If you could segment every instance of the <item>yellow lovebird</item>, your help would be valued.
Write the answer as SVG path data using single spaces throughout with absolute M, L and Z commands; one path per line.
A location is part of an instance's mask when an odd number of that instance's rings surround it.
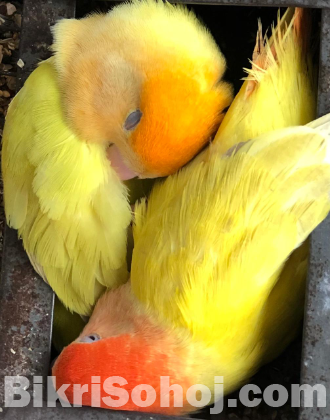
M 52 373 L 61 396 L 65 394 L 69 401 L 109 408 L 155 412 L 177 415 L 191 412 L 223 396 L 221 387 L 214 388 L 215 377 L 223 377 L 224 393 L 232 391 L 248 380 L 260 366 L 279 354 L 292 339 L 300 328 L 305 288 L 302 276 L 287 276 L 285 260 L 296 257 L 294 252 L 330 211 L 330 114 L 308 126 L 300 126 L 274 131 L 234 148 L 223 156 L 213 148 L 204 161 L 188 166 L 153 189 L 147 205 L 142 202 L 136 209 L 135 243 L 130 283 L 105 293 L 98 302 L 89 322 L 77 340 L 65 348 L 55 363 Z M 197 389 L 204 385 L 202 403 L 191 386 L 199 384 Z M 100 392 L 93 392 L 92 377 L 100 379 Z M 74 393 L 74 384 L 84 386 L 84 393 Z
M 124 181 L 132 177 L 153 178 L 172 174 L 191 159 L 206 143 L 223 118 L 222 112 L 231 102 L 231 88 L 221 80 L 225 69 L 225 60 L 211 35 L 192 13 L 183 7 L 147 0 L 119 5 L 107 14 L 94 14 L 80 20 L 62 20 L 54 26 L 54 56 L 39 65 L 10 105 L 3 134 L 2 168 L 3 174 L 5 211 L 8 224 L 17 230 L 32 263 L 37 272 L 48 282 L 65 306 L 81 315 L 88 315 L 100 294 L 108 287 L 115 287 L 127 281 L 126 254 L 127 228 L 132 218 Z

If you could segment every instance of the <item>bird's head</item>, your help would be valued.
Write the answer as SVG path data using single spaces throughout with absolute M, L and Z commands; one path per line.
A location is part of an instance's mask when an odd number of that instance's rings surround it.
M 65 396 L 72 403 L 113 409 L 154 412 L 177 415 L 194 411 L 199 408 L 198 402 L 190 404 L 195 399 L 200 399 L 199 392 L 193 388 L 188 391 L 192 385 L 201 384 L 205 377 L 200 378 L 201 366 L 203 366 L 203 375 L 207 375 L 210 360 L 192 340 L 183 333 L 176 333 L 172 330 L 156 324 L 131 298 L 129 285 L 125 285 L 118 289 L 107 293 L 99 300 L 89 322 L 77 340 L 63 350 L 54 365 L 52 373 L 56 381 L 56 387 L 61 397 Z M 81 385 L 84 392 L 80 398 L 79 390 Z
M 197 20 L 187 12 L 169 5 L 149 1 L 119 6 L 107 15 L 94 15 L 81 20 L 63 20 L 55 26 L 55 60 L 63 93 L 65 114 L 70 125 L 80 138 L 93 143 L 97 142 L 108 148 L 108 157 L 123 179 L 132 177 L 151 178 L 172 174 L 189 161 L 204 147 L 215 132 L 223 117 L 223 110 L 231 104 L 232 88 L 221 80 L 225 70 L 225 60 L 211 36 Z M 173 28 L 174 35 L 168 28 Z
M 219 125 L 224 115 L 222 110 L 230 104 L 230 90 L 227 84 L 220 83 L 206 89 L 195 79 L 178 70 L 164 69 L 156 72 L 145 78 L 141 88 L 138 106 L 136 110 L 128 114 L 125 125 L 129 119 L 134 118 L 136 125 L 126 132 L 125 146 L 129 145 L 126 155 L 123 147 L 121 156 L 126 157 L 128 165 L 132 168 L 137 168 L 137 172 L 140 177 L 151 177 L 166 176 L 174 173 L 192 159 L 203 147 L 209 141 Z M 128 155 L 131 151 L 131 159 Z

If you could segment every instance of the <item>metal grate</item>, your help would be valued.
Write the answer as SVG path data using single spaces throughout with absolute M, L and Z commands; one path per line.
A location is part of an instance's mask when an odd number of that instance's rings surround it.
M 35 274 L 19 241 L 16 232 L 6 227 L 4 236 L 2 277 L 0 285 L 0 403 L 4 397 L 4 376 L 18 374 L 30 377 L 38 375 L 45 377 L 49 372 L 53 303 L 53 294 L 50 288 Z M 330 381 L 330 307 L 327 303 L 330 298 L 330 216 L 316 230 L 312 235 L 310 264 L 305 314 L 301 376 L 301 383 L 329 385 Z M 76 0 L 25 0 L 24 5 L 20 49 L 20 56 L 25 64 L 24 69 L 19 69 L 18 80 L 19 89 L 38 61 L 45 58 L 50 54 L 46 47 L 52 42 L 49 28 L 58 18 L 75 16 Z M 318 114 L 322 115 L 330 111 L 330 0 L 190 0 L 183 3 L 209 5 L 264 6 L 281 7 L 296 6 L 322 9 L 318 101 Z M 69 419 L 161 420 L 165 417 L 90 408 L 39 408 L 29 407 L 24 409 L 20 408 L 9 408 L 0 413 L 5 419 L 26 420 L 49 419 Z M 330 419 L 330 395 L 327 395 L 327 408 L 300 408 L 299 420 L 319 420 Z M 14 355 L 9 349 L 13 348 L 17 351 Z M 227 420 L 222 415 L 217 418 Z

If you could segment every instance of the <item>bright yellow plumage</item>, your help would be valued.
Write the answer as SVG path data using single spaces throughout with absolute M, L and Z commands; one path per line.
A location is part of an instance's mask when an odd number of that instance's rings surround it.
M 77 138 L 64 122 L 61 98 L 56 79 L 56 73 L 51 59 L 42 64 L 35 70 L 10 106 L 3 136 L 2 167 L 4 184 L 5 210 L 8 224 L 19 231 L 29 256 L 37 271 L 48 281 L 59 297 L 71 309 L 82 314 L 88 314 L 104 286 L 116 286 L 127 280 L 126 263 L 126 230 L 131 218 L 129 205 L 126 198 L 126 189 L 110 166 L 104 151 L 97 144 L 87 143 Z
M 283 266 L 288 257 L 326 216 L 330 209 L 329 196 L 330 179 L 329 148 L 322 135 L 305 126 L 270 133 L 247 143 L 233 155 L 221 157 L 215 148 L 206 161 L 182 170 L 177 176 L 170 177 L 153 191 L 147 205 L 143 204 L 137 207 L 134 251 L 131 278 L 132 291 L 149 313 L 154 314 L 162 325 L 175 329 L 178 335 L 182 329 L 191 333 L 186 345 L 192 340 L 204 345 L 199 357 L 209 355 L 210 366 L 202 366 L 196 374 L 197 380 L 210 386 L 212 375 L 224 375 L 226 393 L 234 389 L 255 372 L 259 366 L 280 353 L 298 331 L 303 311 L 306 248 L 301 248 L 291 256 L 292 265 Z M 180 188 L 180 194 L 172 194 Z M 197 360 L 188 360 L 189 365 Z
M 307 237 L 330 211 L 329 191 L 330 185 L 330 114 L 308 126 L 283 128 L 288 125 L 307 123 L 315 114 L 315 101 L 313 72 L 291 24 L 285 35 L 278 37 L 275 51 L 277 62 L 268 63 L 260 81 L 247 81 L 228 112 L 214 142 L 209 149 L 178 173 L 154 188 L 147 203 L 143 202 L 136 209 L 131 284 L 107 293 L 99 300 L 91 319 L 78 339 L 64 350 L 52 370 L 59 380 L 58 384 L 90 383 L 92 375 L 98 374 L 103 378 L 116 375 L 124 377 L 129 382 L 123 387 L 130 392 L 137 383 L 152 385 L 158 394 L 155 402 L 147 408 L 138 407 L 129 399 L 123 409 L 177 414 L 197 410 L 185 399 L 182 407 L 161 405 L 159 379 L 161 375 L 169 375 L 171 384 L 180 384 L 185 392 L 194 384 L 205 384 L 213 391 L 214 376 L 223 376 L 225 392 L 230 392 L 249 379 L 261 365 L 276 357 L 297 334 L 302 320 L 308 250 Z M 100 334 L 95 346 L 85 341 L 89 334 Z M 88 393 L 83 401 L 85 405 L 91 404 L 91 397 Z M 265 48 L 270 61 L 271 46 Z M 282 129 L 271 133 L 275 126 Z M 247 141 L 258 134 L 259 138 Z M 215 399 L 221 395 L 211 395 Z
M 260 44 L 261 31 L 258 35 L 259 52 L 254 56 L 255 63 L 252 70 L 229 109 L 218 131 L 213 144 L 190 164 L 191 168 L 198 170 L 201 161 L 207 160 L 209 155 L 222 154 L 237 143 L 243 142 L 272 130 L 289 126 L 306 124 L 315 117 L 316 109 L 315 73 L 311 61 L 311 54 L 306 48 L 305 38 L 304 34 L 298 32 L 297 28 L 306 17 L 301 9 L 296 9 L 295 16 L 292 9 L 288 9 L 276 28 L 270 41 L 266 41 L 265 46 Z M 169 207 L 174 199 L 175 194 L 179 196 L 183 193 L 186 181 L 182 179 L 178 184 L 174 179 L 171 185 L 172 193 L 160 201 L 151 201 L 147 204 L 152 207 L 149 217 L 153 218 L 152 213 L 159 206 L 164 210 Z M 204 236 L 205 225 L 218 225 L 214 218 L 214 214 L 209 214 L 209 218 L 198 224 L 198 230 L 200 234 L 200 249 L 196 249 L 196 261 L 192 260 L 191 265 L 199 261 L 204 254 L 203 249 L 203 243 L 209 241 Z M 174 228 L 167 232 L 162 232 L 165 236 L 162 243 L 171 244 L 171 250 L 180 249 L 180 245 L 172 239 Z M 287 145 L 282 154 L 282 160 L 291 161 L 293 147 Z M 181 232 L 178 224 L 180 237 L 188 241 L 191 226 L 186 226 L 187 231 Z M 230 218 L 230 226 L 240 225 L 239 212 L 236 216 Z M 298 268 L 297 284 L 304 281 L 306 273 Z M 203 208 L 205 197 L 200 200 L 191 214 L 195 213 L 200 205 L 204 213 L 208 210 Z M 305 259 L 300 263 L 307 268 L 306 251 L 296 252 Z M 152 288 L 144 291 L 149 298 L 142 298 L 147 302 L 155 292 Z M 184 207 L 182 203 L 177 202 L 173 212 L 177 211 L 182 213 Z M 273 157 L 269 152 L 268 159 L 269 168 L 279 149 L 275 149 Z M 242 197 L 238 193 L 235 202 L 230 205 L 239 207 Z M 195 301 L 190 307 L 198 307 L 199 296 L 196 292 Z M 251 214 L 251 223 L 258 223 L 258 216 Z M 235 235 L 231 229 L 231 240 L 237 240 Z M 211 259 L 218 253 L 213 250 L 210 255 Z M 207 266 L 201 268 L 202 272 L 208 273 Z M 163 250 L 159 250 L 160 254 L 168 252 L 165 246 Z M 201 320 L 201 325 L 205 324 L 196 312 L 196 317 Z M 209 291 L 209 285 L 200 284 Z M 172 311 L 170 302 L 166 310 Z M 185 255 L 175 255 L 178 260 Z M 186 214 L 181 216 L 181 221 L 185 220 Z M 236 234 L 242 234 L 239 227 Z M 172 276 L 171 268 L 168 275 Z M 195 178 L 196 186 L 199 180 Z M 213 211 L 218 211 L 215 205 Z
M 156 412 L 179 415 L 197 410 L 187 395 L 192 385 L 203 384 L 212 392 L 212 400 L 222 397 L 222 391 L 213 389 L 215 376 L 223 376 L 225 394 L 232 391 L 249 379 L 261 365 L 279 354 L 299 330 L 303 309 L 306 260 L 306 237 L 330 212 L 330 114 L 310 125 L 278 130 L 249 141 L 227 155 L 223 155 L 214 148 L 204 161 L 190 165 L 155 188 L 147 202 L 139 205 L 136 210 L 135 244 L 130 283 L 104 294 L 98 302 L 90 320 L 77 340 L 63 350 L 53 367 L 57 388 L 66 383 L 70 388 L 66 394 L 73 403 L 72 384 L 90 384 L 94 375 L 100 376 L 102 383 L 110 377 L 119 376 L 125 378 L 124 390 L 132 393 L 136 385 L 149 384 L 155 391 L 155 398 L 142 408 L 130 397 L 120 404 L 122 409 Z M 183 405 L 173 405 L 173 395 L 168 406 L 162 404 L 162 398 L 170 393 L 159 385 L 161 376 L 167 376 L 171 384 L 179 384 L 183 391 Z M 91 392 L 85 392 L 83 399 L 84 406 L 92 404 Z M 103 399 L 100 406 L 114 409 Z M 284 264 L 289 257 L 291 264 Z

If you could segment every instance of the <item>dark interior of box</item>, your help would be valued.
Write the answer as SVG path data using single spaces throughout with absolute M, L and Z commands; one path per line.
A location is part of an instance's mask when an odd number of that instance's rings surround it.
M 261 19 L 264 31 L 268 28 L 268 34 L 271 24 L 277 19 L 278 9 L 267 7 L 247 7 L 200 5 L 192 6 L 188 5 L 208 27 L 219 45 L 227 60 L 227 70 L 225 79 L 233 84 L 237 93 L 242 83 L 242 79 L 245 75 L 243 68 L 250 67 L 249 59 L 252 54 L 255 43 L 258 19 Z M 262 391 L 270 384 L 280 384 L 286 387 L 290 395 L 291 384 L 299 383 L 299 377 L 301 354 L 301 336 L 288 348 L 282 356 L 260 370 L 258 374 L 251 378 L 250 383 L 258 385 Z M 234 398 L 238 400 L 239 390 L 226 398 L 224 405 L 226 407 L 221 415 L 210 415 L 208 407 L 192 417 L 207 419 L 213 418 L 231 420 L 239 419 L 248 420 L 253 419 L 282 420 L 290 420 L 298 418 L 298 408 L 290 408 L 290 397 L 285 407 L 270 407 L 263 403 L 253 408 L 245 407 L 238 402 L 238 406 L 229 408 L 226 400 Z M 77 2 L 77 18 L 82 17 L 92 11 L 106 11 L 112 8 L 115 4 L 114 2 L 85 0 Z M 319 57 L 317 48 L 318 42 L 317 38 L 320 16 L 319 12 L 315 10 L 314 12 L 315 58 Z M 220 372 L 215 372 L 215 375 L 220 375 Z M 280 9 L 282 13 L 286 9 Z

